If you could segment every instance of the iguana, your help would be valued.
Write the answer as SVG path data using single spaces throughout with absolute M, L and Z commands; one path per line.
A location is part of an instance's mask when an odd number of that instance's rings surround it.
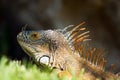
M 86 43 L 89 39 L 89 31 L 85 30 L 87 29 L 80 26 L 84 24 L 84 22 L 77 26 L 71 25 L 63 29 L 47 30 L 36 30 L 32 31 L 28 30 L 24 30 L 17 35 L 17 39 L 19 43 L 22 48 L 29 56 L 33 58 L 36 63 L 40 66 L 48 66 L 52 68 L 53 69 L 58 69 L 60 72 L 60 74 L 65 72 L 66 71 L 70 74 L 73 70 L 77 76 L 78 74 L 79 76 L 81 69 L 85 68 L 85 72 L 83 75 L 83 80 L 96 80 L 96 78 L 98 78 L 108 80 L 112 79 L 115 80 L 120 80 L 120 78 L 116 75 L 106 71 L 105 70 L 104 68 L 106 61 L 104 57 L 104 51 L 101 49 L 91 48 L 90 46 L 83 44 Z

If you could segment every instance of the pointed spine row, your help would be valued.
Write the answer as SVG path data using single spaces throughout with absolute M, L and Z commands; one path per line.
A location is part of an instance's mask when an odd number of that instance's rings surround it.
M 68 42 L 68 43 L 73 51 L 79 53 L 81 57 L 82 58 L 86 61 L 90 63 L 92 65 L 102 70 L 104 70 L 105 65 L 106 61 L 104 57 L 104 56 L 103 52 L 105 52 L 101 49 L 92 48 L 91 50 L 90 46 L 86 45 L 83 46 L 82 44 L 87 41 L 92 40 L 88 38 L 89 36 L 89 31 L 84 31 L 87 29 L 85 28 L 81 28 L 82 25 L 86 23 L 84 22 L 82 23 L 81 23 L 77 26 L 76 27 L 73 25 L 67 26 L 69 27 L 64 28 L 63 33 Z
M 81 57 L 82 58 L 86 61 L 93 65 L 94 66 L 102 70 L 104 70 L 105 65 L 106 61 L 104 55 L 105 57 L 105 53 L 103 49 L 99 49 L 93 48 L 91 50 L 90 45 L 89 47 L 88 45 L 86 50 L 83 45 L 80 45 L 78 49 L 78 51 Z
M 76 44 L 78 44 L 78 43 L 82 43 L 83 41 L 87 41 L 92 39 L 87 39 L 90 36 L 88 35 L 89 31 L 85 31 L 86 30 L 86 28 L 81 28 L 82 25 L 85 24 L 85 22 L 80 23 L 78 26 L 71 25 L 63 29 L 63 33 L 68 42 L 68 43 L 72 49 L 72 50 L 76 50 L 76 48 L 74 47 Z M 84 31 L 84 32 L 83 32 Z

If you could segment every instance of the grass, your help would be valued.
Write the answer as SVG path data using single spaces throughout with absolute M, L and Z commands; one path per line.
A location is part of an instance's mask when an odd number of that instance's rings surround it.
M 50 70 L 46 71 L 48 70 L 44 71 L 40 71 L 40 69 L 34 64 L 30 63 L 26 63 L 26 61 L 21 61 L 23 62 L 19 61 L 13 61 L 5 57 L 2 57 L 0 60 L 0 80 L 83 80 L 81 79 L 84 72 L 84 69 L 82 69 L 80 73 L 80 77 L 76 77 L 74 76 L 71 78 L 67 78 L 69 77 L 64 76 L 60 78 L 58 76 L 56 72 L 52 72 L 51 74 Z M 97 79 L 95 80 L 99 80 L 101 79 Z M 113 80 L 112 78 L 111 80 Z
M 23 61 L 23 63 L 18 61 L 14 61 L 10 60 L 5 57 L 2 57 L 0 61 L 0 80 L 68 80 L 68 78 L 64 77 L 59 78 L 57 75 L 57 73 L 55 72 L 49 73 L 51 72 L 46 72 L 40 71 L 40 69 L 34 64 L 28 63 L 27 65 L 25 61 Z M 76 80 L 74 76 L 72 79 L 72 80 Z M 82 71 L 81 74 L 83 73 Z

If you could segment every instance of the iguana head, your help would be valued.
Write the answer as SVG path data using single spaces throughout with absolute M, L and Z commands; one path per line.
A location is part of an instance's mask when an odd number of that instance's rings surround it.
M 24 30 L 17 35 L 17 39 L 20 45 L 26 53 L 30 56 L 35 59 L 35 61 L 39 64 L 44 64 L 51 67 L 51 66 L 54 67 L 58 66 L 63 65 L 66 61 L 65 62 L 66 58 L 65 57 L 69 58 L 70 60 L 70 56 L 73 51 L 74 54 L 74 51 L 78 51 L 76 44 L 77 45 L 78 45 L 86 39 L 89 35 L 86 35 L 90 32 L 86 31 L 88 32 L 83 31 L 86 29 L 84 28 L 80 28 L 80 27 L 83 23 L 77 26 L 70 25 L 70 26 L 63 28 L 65 29 L 53 30 L 44 30 L 30 31 Z M 73 55 L 72 57 L 74 57 Z
M 71 54 L 75 52 L 79 53 L 79 48 L 78 48 L 81 43 L 86 40 L 88 40 L 85 38 L 88 38 L 89 34 L 88 36 L 89 31 L 85 31 L 85 28 L 80 28 L 80 27 L 83 23 L 79 24 L 81 25 L 75 26 L 71 25 L 67 27 L 63 28 L 65 29 L 50 30 L 46 30 L 30 31 L 24 30 L 17 35 L 17 39 L 19 43 L 25 52 L 30 56 L 35 59 L 35 60 L 38 64 L 40 64 L 38 63 L 43 64 L 54 67 L 61 67 L 62 64 L 62 67 L 65 62 L 70 60 L 70 58 L 72 62 L 73 59 L 71 58 L 73 57 L 75 57 Z M 71 55 L 72 57 L 70 57 Z M 68 58 L 69 60 L 67 60 Z
M 67 43 L 64 38 L 62 34 L 58 31 L 54 30 L 42 30 L 38 31 L 24 31 L 20 32 L 17 36 L 17 39 L 20 45 L 27 54 L 33 58 L 34 58 L 37 63 L 43 64 L 51 66 L 52 65 L 54 60 L 53 61 L 54 54 L 55 56 L 56 50 L 58 50 L 60 48 L 64 48 L 67 44 L 65 43 Z

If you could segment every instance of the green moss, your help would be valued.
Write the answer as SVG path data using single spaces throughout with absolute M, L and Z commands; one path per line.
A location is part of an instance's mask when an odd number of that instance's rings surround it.
M 2 57 L 2 59 L 0 61 L 0 80 L 58 80 L 58 78 L 55 72 L 53 77 L 53 75 L 49 75 L 51 74 L 46 72 L 41 72 L 39 68 L 35 65 L 27 64 L 29 65 L 25 64 L 26 63 L 22 64 L 21 64 L 17 61 L 13 61 L 6 59 L 8 58 Z M 27 65 L 27 67 L 25 66 Z
M 13 61 L 6 58 L 7 57 L 2 57 L 0 61 L 0 80 L 68 80 L 68 79 L 64 77 L 62 78 L 58 78 L 57 73 L 53 72 L 54 73 L 40 71 L 40 70 L 36 65 L 29 63 L 30 64 L 26 64 L 26 62 L 25 62 L 21 64 L 21 62 L 17 61 Z
M 26 63 L 24 60 L 22 63 L 18 61 L 14 61 L 10 60 L 5 57 L 2 57 L 0 60 L 0 80 L 81 80 L 81 78 L 82 74 L 83 76 L 84 70 L 83 68 L 80 73 L 80 77 L 79 78 L 74 76 L 73 77 L 72 79 L 68 79 L 68 78 L 64 76 L 60 78 L 58 77 L 56 72 L 49 73 L 51 72 L 47 71 L 49 72 L 45 71 L 44 73 L 44 71 L 40 71 L 40 70 L 36 65 L 31 63 Z M 98 78 L 97 80 L 99 80 Z

